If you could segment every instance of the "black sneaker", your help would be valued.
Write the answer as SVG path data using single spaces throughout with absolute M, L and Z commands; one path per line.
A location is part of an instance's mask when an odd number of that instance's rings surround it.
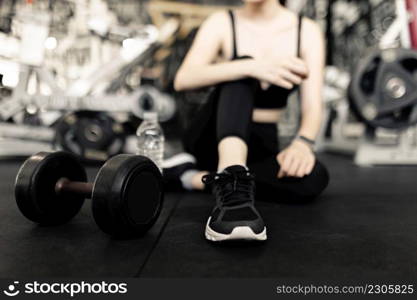
M 184 191 L 183 185 L 180 178 L 187 171 L 196 169 L 196 160 L 191 154 L 185 153 L 179 153 L 163 161 L 162 165 L 163 169 L 164 189 L 167 191 Z
M 206 239 L 213 241 L 240 240 L 248 240 L 263 241 L 267 239 L 266 228 L 261 216 L 254 206 L 255 188 L 254 176 L 245 167 L 236 165 L 226 168 L 223 172 L 219 173 L 210 174 L 203 177 L 203 183 L 210 186 L 216 199 L 216 204 L 207 222 L 205 233 Z

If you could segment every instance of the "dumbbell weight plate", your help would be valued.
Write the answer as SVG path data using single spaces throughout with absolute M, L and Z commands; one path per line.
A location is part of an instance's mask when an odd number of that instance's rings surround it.
M 145 157 L 125 154 L 121 154 L 110 159 L 104 164 L 97 175 L 94 185 L 92 197 L 92 208 L 94 219 L 101 230 L 113 236 L 123 237 L 136 236 L 141 236 L 149 230 L 158 218 L 162 207 L 163 199 L 163 191 L 162 176 L 158 168 L 152 161 Z
M 61 146 L 63 150 L 76 154 L 85 160 L 98 161 L 104 161 L 113 156 L 122 152 L 125 142 L 126 134 L 122 125 L 118 123 L 106 113 L 90 111 L 80 111 L 67 114 L 59 121 L 56 127 L 56 142 Z
M 417 52 L 413 50 L 400 48 L 398 49 L 388 49 L 372 51 L 369 55 L 361 59 L 352 77 L 348 92 L 350 105 L 354 114 L 362 121 L 374 128 L 378 127 L 398 129 L 405 128 L 417 123 Z
M 85 200 L 83 196 L 69 195 L 57 195 L 55 191 L 55 186 L 57 181 L 62 178 L 66 178 L 73 181 L 87 182 L 87 176 L 83 167 L 75 156 L 69 153 L 63 152 L 48 153 L 46 152 L 41 152 L 27 159 L 20 169 L 17 175 L 15 185 L 15 197 L 19 208 L 23 215 L 32 221 L 44 225 L 54 225 L 63 224 L 71 220 L 80 210 Z

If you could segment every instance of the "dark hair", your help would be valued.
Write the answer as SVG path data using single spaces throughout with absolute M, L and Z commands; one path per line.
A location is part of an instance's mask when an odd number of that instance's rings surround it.
M 286 0 L 279 0 L 279 1 L 284 7 L 286 4 Z

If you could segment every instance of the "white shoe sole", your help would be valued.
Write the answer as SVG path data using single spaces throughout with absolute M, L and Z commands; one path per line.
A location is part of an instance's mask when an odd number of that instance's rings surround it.
M 210 228 L 209 224 L 211 217 L 207 221 L 205 232 L 205 236 L 207 240 L 216 242 L 220 241 L 235 240 L 260 241 L 264 241 L 267 239 L 266 228 L 265 226 L 263 230 L 260 234 L 255 234 L 251 228 L 247 226 L 239 226 L 234 228 L 230 234 L 225 234 L 219 233 Z
M 181 164 L 188 163 L 196 163 L 196 159 L 191 154 L 185 153 L 179 153 L 181 154 L 174 155 L 174 156 L 163 161 L 162 166 L 164 168 L 170 168 Z

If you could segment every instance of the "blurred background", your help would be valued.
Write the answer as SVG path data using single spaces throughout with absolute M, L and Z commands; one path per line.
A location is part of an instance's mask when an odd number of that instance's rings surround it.
M 5 157 L 29 155 L 41 150 L 62 149 L 73 152 L 87 160 L 100 161 L 121 152 L 135 153 L 135 132 L 146 111 L 156 111 L 166 136 L 166 157 L 181 149 L 181 134 L 193 115 L 206 100 L 209 89 L 179 94 L 173 90 L 173 78 L 202 21 L 212 12 L 240 4 L 240 1 L 212 0 L 176 1 L 158 0 L 0 0 L 0 155 Z M 324 99 L 326 107 L 325 119 L 316 150 L 350 155 L 358 165 L 398 164 L 412 165 L 417 163 L 415 128 L 415 71 L 417 59 L 412 49 L 415 45 L 415 24 L 412 15 L 415 10 L 415 0 L 384 1 L 380 0 L 301 0 L 287 2 L 291 9 L 319 22 L 325 35 L 327 44 L 327 62 Z M 289 140 L 296 131 L 299 119 L 297 108 L 298 94 L 294 94 L 279 127 L 283 139 Z M 378 82 L 376 74 L 389 75 L 388 82 Z M 388 62 L 402 70 L 393 72 L 384 67 Z M 389 61 L 385 59 L 387 51 L 391 54 Z

